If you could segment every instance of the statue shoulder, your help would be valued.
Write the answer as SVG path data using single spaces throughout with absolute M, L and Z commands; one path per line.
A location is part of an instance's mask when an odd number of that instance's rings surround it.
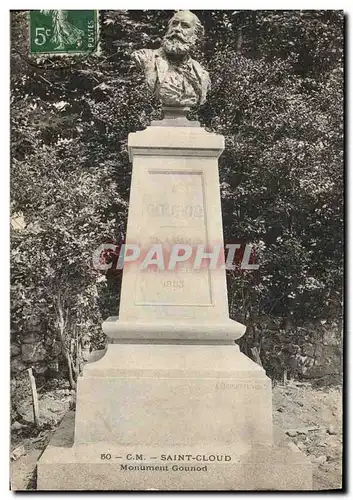
M 196 60 L 192 59 L 193 66 L 196 73 L 200 81 L 201 85 L 201 93 L 200 102 L 201 106 L 206 100 L 206 98 L 207 94 L 211 87 L 211 81 L 209 75 L 209 74 Z
M 201 66 L 201 64 L 196 61 L 197 60 L 192 59 L 193 66 L 195 71 L 199 78 L 202 83 L 203 87 L 208 90 L 211 85 L 211 82 L 210 77 L 208 71 Z
M 203 68 L 203 66 L 194 59 L 192 59 L 192 62 L 195 70 L 199 76 L 205 79 L 209 79 L 209 74 L 207 70 Z
M 154 61 L 155 53 L 157 51 L 150 49 L 140 49 L 135 51 L 134 51 L 131 56 L 134 61 L 141 67 L 143 67 L 149 64 Z

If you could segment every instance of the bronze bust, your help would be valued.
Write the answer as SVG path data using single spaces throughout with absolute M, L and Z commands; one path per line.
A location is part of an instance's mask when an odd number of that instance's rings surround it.
M 157 50 L 145 49 L 135 51 L 132 56 L 139 66 L 143 69 L 148 86 L 155 96 L 159 98 L 164 107 L 188 107 L 205 103 L 206 95 L 210 85 L 210 81 L 208 73 L 198 62 L 190 57 L 190 53 L 199 39 L 203 34 L 203 28 L 197 16 L 189 11 L 178 11 L 171 19 L 168 24 L 168 28 L 162 42 L 162 46 Z

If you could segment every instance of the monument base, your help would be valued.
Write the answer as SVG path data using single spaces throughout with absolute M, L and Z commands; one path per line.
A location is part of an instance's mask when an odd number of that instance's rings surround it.
M 276 443 L 272 446 L 259 446 L 251 448 L 234 445 L 226 447 L 209 447 L 192 445 L 188 447 L 128 447 L 114 446 L 106 442 L 91 444 L 74 445 L 74 415 L 72 411 L 64 419 L 38 463 L 37 476 L 37 490 L 57 491 L 138 490 L 184 491 L 189 490 L 205 491 L 209 490 L 243 491 L 266 490 L 292 491 L 312 489 L 312 473 L 309 460 L 300 452 L 291 450 L 285 443 Z M 176 421 L 175 432 L 179 430 Z
M 121 446 L 139 445 L 150 446 L 228 445 L 235 444 L 272 444 L 272 402 L 271 382 L 262 368 L 244 355 L 234 343 L 224 344 L 136 344 L 109 344 L 106 354 L 98 361 L 86 365 L 78 381 L 77 394 L 75 444 L 97 443 L 102 441 Z
M 64 421 L 38 463 L 38 490 L 47 490 L 299 490 L 311 488 L 311 469 L 308 460 L 299 452 L 295 452 L 286 446 L 273 444 L 271 382 L 262 368 L 241 353 L 237 345 L 164 344 L 109 344 L 106 354 L 98 361 L 86 365 L 78 382 L 75 420 L 71 415 Z

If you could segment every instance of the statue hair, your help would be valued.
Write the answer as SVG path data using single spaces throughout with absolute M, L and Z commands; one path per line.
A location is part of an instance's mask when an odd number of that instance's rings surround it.
M 194 16 L 195 20 L 195 34 L 198 42 L 202 42 L 204 35 L 204 28 L 199 19 L 195 14 L 190 11 L 177 11 L 168 22 L 168 27 L 169 27 L 176 14 L 180 12 L 189 12 Z

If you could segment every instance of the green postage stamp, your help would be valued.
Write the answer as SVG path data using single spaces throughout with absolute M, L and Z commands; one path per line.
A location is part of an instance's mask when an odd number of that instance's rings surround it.
M 99 18 L 97 10 L 30 10 L 30 50 L 31 54 L 78 54 L 99 53 Z

